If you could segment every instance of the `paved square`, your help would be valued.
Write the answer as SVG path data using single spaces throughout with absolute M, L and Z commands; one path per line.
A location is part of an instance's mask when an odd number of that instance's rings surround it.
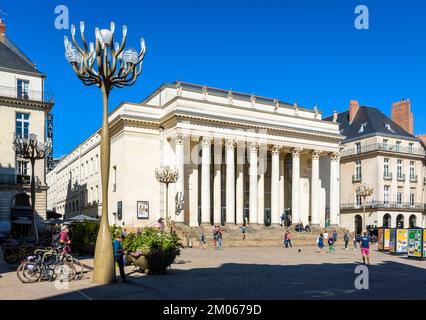
M 314 247 L 298 247 L 287 249 L 278 247 L 238 248 L 226 248 L 221 251 L 210 249 L 183 249 L 181 254 L 166 275 L 157 275 L 147 276 L 134 271 L 132 266 L 126 267 L 129 281 L 125 283 L 120 282 L 107 286 L 96 286 L 91 283 L 91 271 L 81 280 L 69 283 L 69 289 L 57 288 L 54 282 L 44 282 L 32 284 L 20 284 L 14 269 L 2 262 L 0 266 L 1 275 L 0 282 L 0 299 L 186 299 L 361 299 L 426 299 L 426 261 L 410 260 L 404 257 L 397 257 L 372 250 L 372 264 L 369 268 L 369 290 L 356 290 L 354 283 L 356 276 L 354 269 L 362 260 L 359 250 L 346 251 L 338 246 L 336 254 L 325 253 L 317 254 Z M 89 266 L 94 262 L 90 259 L 85 259 L 84 263 Z

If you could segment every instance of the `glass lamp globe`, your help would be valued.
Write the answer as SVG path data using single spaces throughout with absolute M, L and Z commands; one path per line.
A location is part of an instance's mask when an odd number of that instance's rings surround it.
M 113 34 L 112 33 L 110 30 L 106 29 L 102 29 L 101 31 L 100 29 L 100 35 L 104 43 L 108 45 L 111 43 Z
M 127 63 L 132 64 L 132 65 L 137 63 L 138 61 L 138 51 L 132 48 L 129 48 L 125 50 L 122 55 L 123 62 L 127 64 Z
M 75 63 L 79 64 L 82 61 L 82 57 L 80 53 L 79 53 L 77 49 L 73 48 L 66 49 L 65 56 L 68 62 L 72 64 Z

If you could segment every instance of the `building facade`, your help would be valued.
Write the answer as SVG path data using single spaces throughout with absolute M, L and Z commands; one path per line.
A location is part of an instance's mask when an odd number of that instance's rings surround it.
M 30 188 L 31 167 L 29 162 L 24 159 L 17 158 L 13 145 L 13 141 L 16 136 L 28 138 L 31 133 L 37 135 L 38 140 L 42 142 L 46 141 L 46 118 L 53 105 L 52 96 L 44 90 L 45 75 L 36 69 L 35 65 L 5 36 L 5 24 L 0 20 L 0 117 L 1 121 L 0 130 L 0 230 L 8 232 L 16 228 L 21 228 L 13 222 L 20 219 L 31 219 L 32 213 L 31 209 Z M 46 206 L 47 186 L 45 180 L 45 161 L 39 160 L 35 165 L 36 187 L 37 185 L 36 210 L 38 224 L 46 217 Z
M 231 224 L 242 224 L 245 220 L 251 224 L 267 225 L 279 223 L 282 212 L 290 212 L 294 223 L 300 221 L 305 224 L 324 225 L 326 220 L 335 225 L 339 225 L 339 149 L 342 138 L 336 122 L 322 120 L 322 115 L 317 109 L 311 110 L 281 102 L 277 100 L 185 83 L 177 82 L 161 86 L 140 104 L 122 103 L 108 116 L 111 134 L 111 161 L 109 191 L 110 222 L 130 228 L 153 224 L 160 217 L 166 217 L 165 202 L 168 201 L 169 214 L 176 223 L 184 223 L 191 226 L 216 223 Z M 96 132 L 61 160 L 47 177 L 49 186 L 48 197 L 48 208 L 69 216 L 80 214 L 101 215 L 100 135 Z M 178 182 L 169 186 L 169 198 L 165 200 L 165 187 L 156 180 L 155 169 L 163 166 L 169 166 L 177 169 L 179 174 Z
M 342 146 L 340 170 L 341 170 L 341 224 L 352 231 L 361 232 L 363 225 L 399 227 L 425 226 L 425 209 L 424 205 L 425 195 L 425 146 L 422 140 L 413 135 L 413 119 L 408 100 L 404 100 L 392 105 L 392 120 L 375 108 L 360 106 L 357 101 L 351 101 L 349 110 L 338 115 L 337 120 L 340 126 L 341 133 L 345 136 Z M 373 194 L 366 198 L 366 212 L 365 217 L 363 207 L 364 203 L 362 197 L 355 191 L 360 184 L 365 184 L 373 188 Z

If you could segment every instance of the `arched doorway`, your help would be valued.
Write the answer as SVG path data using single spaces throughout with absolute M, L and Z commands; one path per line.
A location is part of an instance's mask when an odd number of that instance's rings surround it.
M 404 228 L 404 216 L 401 214 L 399 214 L 396 219 L 396 227 L 399 228 Z
M 415 228 L 417 224 L 417 220 L 416 222 L 417 218 L 416 215 L 411 215 L 409 218 L 409 227 L 411 228 Z
M 356 215 L 354 219 L 355 233 L 356 235 L 360 235 L 362 232 L 362 228 L 363 224 L 362 221 L 362 217 L 360 215 Z
M 383 227 L 390 228 L 391 226 L 391 215 L 389 214 L 385 214 L 383 217 Z
M 11 225 L 11 234 L 16 237 L 21 236 L 29 236 L 33 217 L 30 199 L 30 196 L 25 193 L 20 193 L 15 195 L 12 199 L 11 204 L 11 211 L 10 215 Z

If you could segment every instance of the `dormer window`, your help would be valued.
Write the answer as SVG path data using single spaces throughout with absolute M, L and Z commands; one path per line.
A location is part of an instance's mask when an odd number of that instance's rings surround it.
M 360 126 L 358 133 L 363 133 L 366 127 L 367 123 L 362 123 Z
M 386 129 L 391 132 L 394 133 L 396 132 L 391 128 L 390 124 L 385 124 Z

